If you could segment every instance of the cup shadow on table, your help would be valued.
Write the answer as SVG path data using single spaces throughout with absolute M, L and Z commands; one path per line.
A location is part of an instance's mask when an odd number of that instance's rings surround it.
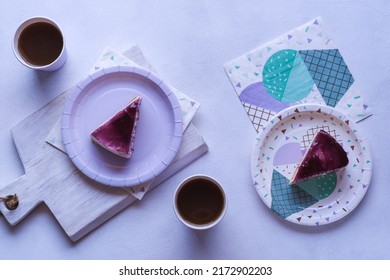
M 35 70 L 34 72 L 36 83 L 38 87 L 45 87 L 47 83 L 51 81 L 51 80 L 58 79 L 62 76 L 61 71 L 62 73 L 62 68 L 58 70 L 53 72 L 45 71 L 41 71 Z
M 219 246 L 218 236 L 219 236 L 218 232 L 226 230 L 223 224 L 219 224 L 212 228 L 204 230 L 196 230 L 184 227 L 184 231 L 185 229 L 184 236 L 190 240 L 186 244 L 189 253 L 186 255 L 181 257 L 185 259 L 191 259 L 195 260 L 197 259 L 201 260 L 208 259 L 213 259 L 215 252 L 215 248 Z
M 50 72 L 48 71 L 30 70 L 35 72 L 33 74 L 34 87 L 43 95 L 48 95 L 46 94 L 53 95 L 51 94 L 57 95 L 63 92 L 61 89 L 56 88 L 56 85 L 60 85 L 62 81 L 66 76 L 64 72 L 66 71 L 66 62 L 64 66 L 63 65 L 60 69 Z

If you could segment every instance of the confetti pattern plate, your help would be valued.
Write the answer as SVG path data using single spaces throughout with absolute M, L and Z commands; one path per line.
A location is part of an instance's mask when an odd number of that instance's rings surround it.
M 114 66 L 97 70 L 82 81 L 69 93 L 67 102 L 64 109 L 61 126 L 63 143 L 67 153 L 77 168 L 87 176 L 98 182 L 109 186 L 120 187 L 135 186 L 153 179 L 163 171 L 171 162 L 178 152 L 181 142 L 183 130 L 182 112 L 178 100 L 170 87 L 152 73 L 136 66 Z M 137 127 L 137 134 L 134 145 L 135 149 L 131 159 L 125 159 L 117 156 L 103 149 L 92 142 L 90 134 L 93 130 L 119 110 L 123 108 L 137 95 L 142 97 L 142 104 L 140 108 L 140 117 Z
M 251 168 L 254 185 L 263 202 L 275 213 L 288 221 L 302 225 L 315 226 L 331 223 L 344 217 L 357 206 L 364 196 L 368 188 L 372 171 L 372 161 L 366 140 L 362 136 L 356 124 L 345 115 L 331 107 L 320 105 L 309 104 L 293 106 L 281 111 L 273 117 L 258 135 L 253 149 L 251 161 Z M 349 163 L 345 169 L 306 181 L 298 185 L 290 186 L 289 181 L 293 174 L 296 167 L 318 129 L 323 129 L 329 133 L 341 144 L 348 155 Z

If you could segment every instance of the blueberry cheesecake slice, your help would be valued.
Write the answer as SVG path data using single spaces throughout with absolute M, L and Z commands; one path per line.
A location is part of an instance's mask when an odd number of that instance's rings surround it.
M 142 100 L 141 96 L 137 96 L 123 109 L 119 111 L 109 119 L 102 124 L 91 133 L 91 135 L 93 142 L 116 155 L 128 159 L 130 159 L 134 150 L 134 143 L 136 135 L 137 122 L 140 117 L 140 107 Z
M 335 172 L 347 166 L 349 161 L 346 153 L 341 145 L 329 134 L 323 130 L 319 130 L 314 136 L 310 145 L 297 167 L 293 176 L 290 181 L 290 185 L 293 185 L 299 182 L 315 177 L 324 175 L 333 172 Z

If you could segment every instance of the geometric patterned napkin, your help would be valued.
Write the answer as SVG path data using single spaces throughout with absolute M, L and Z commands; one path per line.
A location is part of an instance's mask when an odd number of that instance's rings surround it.
M 343 112 L 356 122 L 360 121 L 370 116 L 372 113 L 359 90 L 350 70 L 333 40 L 324 29 L 321 18 L 317 18 L 295 29 L 256 49 L 251 51 L 224 65 L 226 73 L 232 84 L 256 131 L 260 131 L 274 114 L 293 105 L 305 103 L 312 103 L 326 105 L 337 109 Z

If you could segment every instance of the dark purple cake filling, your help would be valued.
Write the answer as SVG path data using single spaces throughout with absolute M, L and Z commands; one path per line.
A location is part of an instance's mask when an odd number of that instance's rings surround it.
M 95 133 L 95 136 L 100 143 L 117 151 L 117 152 L 127 154 L 129 151 L 129 139 L 131 139 L 132 130 L 133 130 L 136 113 L 136 108 L 131 108 L 125 111 L 121 111 L 111 119 L 110 125 L 104 126 L 104 133 Z
M 139 108 L 142 99 L 140 97 L 136 97 L 126 108 L 118 112 L 111 118 L 91 133 L 92 139 L 98 144 L 104 148 L 116 154 L 126 158 L 130 158 L 134 149 L 134 142 L 136 131 L 137 121 L 139 117 Z
M 323 130 L 320 130 L 315 136 L 309 148 L 301 162 L 297 168 L 295 173 L 293 177 L 290 182 L 290 184 L 294 184 L 300 181 L 310 178 L 322 175 L 339 170 L 347 165 L 349 161 L 346 153 L 342 147 L 333 137 Z

